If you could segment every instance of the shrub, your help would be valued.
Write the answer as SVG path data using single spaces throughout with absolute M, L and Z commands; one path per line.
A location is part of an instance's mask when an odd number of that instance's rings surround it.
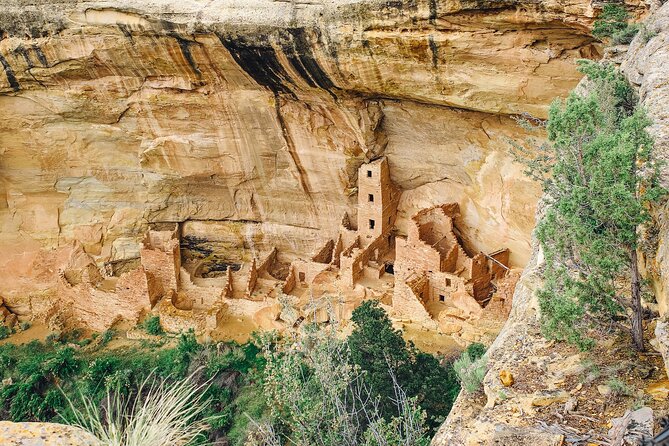
M 100 339 L 99 344 L 101 347 L 106 345 L 107 344 L 112 340 L 116 333 L 113 329 L 109 329 L 105 331 L 101 335 Z
M 486 346 L 480 343 L 473 343 L 469 345 L 468 345 L 465 351 L 473 360 L 477 359 L 485 355 L 486 351 Z
M 364 372 L 364 382 L 371 390 L 372 395 L 379 399 L 379 410 L 381 415 L 387 419 L 399 415 L 397 406 L 394 401 L 397 384 L 404 390 L 409 398 L 416 398 L 416 402 L 427 412 L 429 429 L 435 431 L 449 412 L 460 390 L 456 376 L 450 366 L 442 367 L 434 356 L 421 352 L 410 343 L 405 342 L 400 331 L 393 329 L 392 324 L 385 311 L 376 301 L 370 300 L 362 303 L 353 313 L 352 320 L 356 326 L 347 341 L 350 352 L 350 362 Z
M 156 315 L 154 316 L 149 316 L 143 321 L 143 326 L 147 333 L 153 335 L 158 335 L 163 334 L 163 330 L 160 323 L 160 317 Z
M 8 327 L 4 325 L 0 325 L 0 340 L 8 337 L 12 334 L 12 330 Z
M 605 4 L 600 15 L 593 25 L 592 35 L 600 39 L 610 38 L 612 44 L 626 44 L 630 43 L 640 28 L 638 24 L 632 24 L 628 23 L 629 15 L 627 11 L 623 5 L 615 4 Z
M 481 391 L 483 380 L 487 372 L 487 358 L 485 355 L 475 359 L 467 352 L 463 352 L 459 359 L 455 360 L 453 367 L 459 381 L 466 392 L 472 394 Z
M 0 385 L 0 419 L 18 421 L 58 421 L 59 417 L 74 419 L 69 400 L 84 412 L 79 394 L 84 393 L 94 404 L 105 406 L 107 396 L 117 394 L 132 400 L 149 373 L 161 378 L 165 383 L 180 382 L 190 369 L 198 372 L 192 376 L 194 385 L 210 379 L 212 385 L 203 390 L 202 401 L 207 404 L 200 417 L 208 420 L 210 440 L 235 435 L 238 442 L 233 444 L 242 446 L 241 435 L 248 420 L 246 413 L 260 416 L 265 410 L 263 393 L 257 369 L 264 367 L 264 359 L 257 346 L 250 344 L 219 344 L 219 348 L 198 344 L 193 333 L 183 333 L 175 346 L 148 344 L 105 351 L 94 346 L 84 349 L 76 349 L 56 343 L 47 344 L 36 341 L 21 345 L 0 345 L 0 379 L 11 378 L 11 384 Z M 213 360 L 217 361 L 216 365 L 208 367 Z M 220 360 L 225 355 L 230 361 Z
M 633 394 L 632 389 L 626 384 L 618 378 L 612 378 L 607 381 L 606 385 L 610 388 L 611 393 L 609 394 L 614 398 L 625 396 L 629 396 Z
M 299 338 L 288 340 L 275 349 L 267 349 L 267 364 L 263 378 L 267 406 L 271 411 L 269 420 L 256 422 L 246 444 L 264 446 L 283 444 L 282 438 L 290 439 L 289 444 L 333 446 L 345 445 L 356 446 L 389 446 L 394 445 L 425 446 L 430 442 L 427 434 L 426 415 L 417 402 L 416 398 L 410 398 L 398 383 L 391 368 L 386 370 L 394 385 L 393 402 L 397 407 L 395 416 L 383 417 L 376 408 L 380 401 L 372 395 L 364 380 L 365 373 L 349 361 L 349 350 L 346 344 L 335 337 L 331 330 L 305 332 Z
M 23 331 L 27 330 L 31 327 L 31 323 L 27 321 L 20 323 L 20 329 Z

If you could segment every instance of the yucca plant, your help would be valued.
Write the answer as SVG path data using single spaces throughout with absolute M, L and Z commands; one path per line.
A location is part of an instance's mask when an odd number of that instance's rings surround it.
M 134 397 L 127 397 L 118 386 L 110 390 L 100 405 L 96 404 L 92 398 L 86 395 L 80 394 L 80 405 L 67 398 L 72 414 L 66 421 L 89 432 L 101 441 L 102 446 L 160 446 L 169 445 L 182 446 L 196 444 L 202 433 L 207 430 L 214 417 L 203 417 L 208 401 L 202 398 L 211 382 L 198 385 L 193 382 L 193 376 L 177 381 L 170 381 L 158 378 L 152 373 L 140 385 Z

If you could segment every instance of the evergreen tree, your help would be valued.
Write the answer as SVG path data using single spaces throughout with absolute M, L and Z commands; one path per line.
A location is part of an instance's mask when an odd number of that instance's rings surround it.
M 573 93 L 565 100 L 552 103 L 546 128 L 549 141 L 528 159 L 529 173 L 542 181 L 547 206 L 536 232 L 545 256 L 544 287 L 538 292 L 544 332 L 547 337 L 567 340 L 586 349 L 592 342 L 585 332 L 594 325 L 614 322 L 618 316 L 625 315 L 629 318 L 634 348 L 644 350 L 643 340 L 640 274 L 638 268 L 639 226 L 650 222 L 649 207 L 660 199 L 665 192 L 658 184 L 658 166 L 651 158 L 653 140 L 645 129 L 650 123 L 642 109 L 637 106 L 634 91 L 621 74 L 610 66 L 582 60 L 580 68 L 589 78 L 592 84 L 588 95 Z
M 416 398 L 421 407 L 427 411 L 430 428 L 435 430 L 450 411 L 453 403 L 459 392 L 460 387 L 451 365 L 444 368 L 434 356 L 419 351 L 412 343 L 408 343 L 404 340 L 400 331 L 393 329 L 392 324 L 385 311 L 379 306 L 378 302 L 369 300 L 362 303 L 353 313 L 352 317 L 355 327 L 348 339 L 351 361 L 365 372 L 365 380 L 379 401 L 381 414 L 385 417 L 397 416 L 397 406 L 392 402 L 395 398 L 393 382 L 389 369 L 393 372 L 398 383 L 406 392 L 409 397 Z

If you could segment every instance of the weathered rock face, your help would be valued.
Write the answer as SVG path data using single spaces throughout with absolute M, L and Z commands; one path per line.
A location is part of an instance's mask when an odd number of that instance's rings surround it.
M 652 123 L 649 129 L 655 140 L 655 156 L 665 164 L 669 159 L 669 117 L 666 104 L 669 99 L 669 74 L 664 63 L 669 55 L 669 9 L 666 4 L 650 16 L 645 24 L 647 31 L 634 39 L 621 64 L 621 69 L 637 89 L 641 103 L 643 104 Z M 651 255 L 646 260 L 646 268 L 650 277 L 655 279 L 653 283 L 661 315 L 666 315 L 669 307 L 669 209 L 665 203 L 664 209 L 656 209 L 654 213 L 659 226 L 650 230 L 648 234 L 651 251 L 657 250 L 656 255 Z M 669 187 L 669 170 L 663 168 L 661 172 L 661 182 L 665 188 Z
M 0 441 L 3 445 L 12 446 L 31 446 L 35 445 L 46 446 L 98 446 L 102 443 L 89 433 L 75 427 L 71 426 L 52 423 L 14 423 L 6 421 L 0 421 Z
M 583 375 L 583 363 L 579 354 L 566 357 L 559 352 L 556 344 L 546 341 L 539 329 L 539 307 L 535 292 L 541 281 L 542 254 L 537 244 L 535 253 L 525 269 L 514 294 L 512 311 L 505 326 L 488 351 L 490 368 L 483 382 L 485 397 L 460 394 L 451 413 L 432 442 L 432 446 L 513 444 L 517 445 L 562 444 L 564 439 L 561 435 L 554 435 L 545 427 L 550 423 L 546 412 L 537 414 L 538 398 L 555 405 L 554 413 L 560 409 L 566 414 L 574 409 L 576 401 L 585 399 L 579 394 L 582 384 L 568 390 L 560 390 L 569 376 Z M 620 48 L 614 60 L 635 87 L 652 123 L 649 129 L 655 139 L 655 155 L 663 161 L 669 159 L 667 147 L 669 143 L 666 106 L 668 94 L 666 62 L 669 49 L 669 3 L 652 12 L 645 24 L 647 31 L 639 33 L 628 48 Z M 655 332 L 657 339 L 651 341 L 651 345 L 663 354 L 665 367 L 669 367 L 669 341 L 666 319 L 668 301 L 667 296 L 667 258 L 669 247 L 667 236 L 669 229 L 666 208 L 653 210 L 660 225 L 655 235 L 649 234 L 651 243 L 655 238 L 657 254 L 646 257 L 646 271 L 655 281 L 655 289 L 661 315 L 665 320 L 658 320 Z M 520 373 L 524 376 L 541 376 L 540 383 L 548 390 L 547 400 L 540 394 L 528 395 L 533 388 L 518 386 L 513 390 L 506 390 L 498 377 L 502 370 Z M 499 442 L 500 434 L 518 428 L 524 434 L 510 443 Z M 667 186 L 667 168 L 662 168 L 663 181 Z M 610 388 L 603 386 L 602 393 L 611 392 Z M 657 392 L 662 392 L 662 386 L 654 386 Z M 652 410 L 649 421 L 652 427 Z M 620 419 L 613 419 L 614 426 Z
M 76 301 L 80 313 L 115 312 L 123 316 L 135 297 L 114 303 L 108 294 L 90 299 L 78 292 L 64 296 L 57 290 L 74 257 L 118 273 L 138 259 L 141 239 L 151 223 L 189 221 L 207 241 L 206 229 L 235 224 L 244 246 L 265 249 L 276 246 L 285 259 L 304 254 L 337 233 L 343 212 L 355 213 L 354 189 L 357 168 L 363 161 L 386 155 L 393 181 L 404 190 L 398 224 L 401 233 L 414 211 L 445 202 L 459 202 L 470 248 L 490 251 L 502 245 L 511 249 L 513 265 L 524 266 L 530 254 L 529 240 L 539 188 L 526 180 L 507 154 L 508 139 L 523 136 L 510 115 L 525 112 L 544 117 L 550 99 L 567 93 L 580 79 L 572 60 L 598 57 L 599 48 L 587 33 L 593 13 L 590 2 L 515 0 L 487 2 L 341 0 L 292 2 L 216 0 L 206 3 L 195 1 L 19 1 L 4 6 L 1 17 L 0 140 L 0 293 L 9 309 L 23 317 L 53 315 L 52 303 Z

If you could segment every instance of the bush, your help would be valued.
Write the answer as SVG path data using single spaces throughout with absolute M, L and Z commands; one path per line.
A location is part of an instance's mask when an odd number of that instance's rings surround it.
M 393 329 L 392 324 L 385 311 L 376 301 L 370 300 L 362 303 L 353 313 L 352 320 L 356 326 L 347 341 L 350 351 L 350 362 L 365 373 L 363 378 L 375 398 L 379 398 L 379 412 L 386 419 L 399 415 L 397 406 L 394 401 L 397 384 L 404 390 L 409 398 L 415 398 L 420 407 L 426 411 L 428 417 L 427 422 L 431 431 L 435 431 L 449 412 L 460 390 L 457 379 L 450 365 L 442 367 L 434 356 L 422 352 L 415 348 L 413 344 L 406 342 L 398 330 Z
M 632 24 L 628 23 L 629 15 L 627 11 L 623 5 L 615 4 L 605 4 L 600 15 L 593 25 L 592 35 L 600 39 L 607 38 L 611 39 L 611 43 L 615 45 L 620 44 L 629 44 L 632 40 L 640 28 L 638 24 Z
M 143 321 L 143 326 L 147 333 L 153 335 L 159 335 L 163 334 L 163 330 L 160 323 L 160 317 L 156 315 L 154 316 L 149 316 Z
M 633 394 L 633 392 L 631 388 L 618 378 L 612 378 L 607 381 L 606 385 L 609 387 L 611 397 L 616 398 L 623 396 L 629 396 Z
M 235 401 L 238 396 L 238 387 L 256 389 L 260 388 L 256 396 L 264 401 L 261 385 L 253 384 L 258 372 L 254 369 L 263 367 L 264 362 L 257 346 L 249 344 L 219 344 L 219 349 L 198 344 L 193 333 L 183 333 L 174 347 L 150 345 L 135 347 L 127 347 L 106 351 L 94 346 L 77 350 L 59 343 L 41 343 L 37 341 L 22 345 L 0 345 L 0 379 L 11 378 L 12 384 L 0 386 L 0 419 L 10 419 L 14 421 L 59 421 L 64 417 L 71 420 L 74 415 L 68 399 L 81 411 L 85 411 L 79 396 L 82 392 L 95 404 L 104 406 L 108 394 L 132 398 L 149 375 L 160 377 L 164 383 L 177 383 L 191 370 L 197 370 L 195 385 L 211 380 L 212 385 L 205 389 L 201 400 L 207 404 L 200 417 L 209 420 L 207 433 L 212 441 L 226 436 L 236 426 L 238 439 L 241 426 L 249 419 L 244 413 L 256 414 L 255 409 L 248 407 L 245 400 Z M 221 356 L 220 351 L 234 360 L 227 364 L 220 362 L 214 367 L 208 367 L 210 360 Z M 201 365 L 207 373 L 201 372 Z
M 108 329 L 102 333 L 99 343 L 100 346 L 104 346 L 107 344 L 112 340 L 116 333 L 113 329 Z
M 337 339 L 331 330 L 305 332 L 299 338 L 288 340 L 274 349 L 267 348 L 266 353 L 268 361 L 263 378 L 267 407 L 271 410 L 269 419 L 254 422 L 246 444 L 264 446 L 285 444 L 283 438 L 291 439 L 287 444 L 334 446 L 344 445 L 357 446 L 389 446 L 393 445 L 426 446 L 429 442 L 426 423 L 426 415 L 415 398 L 410 398 L 398 383 L 392 370 L 387 366 L 386 373 L 390 376 L 394 386 L 392 403 L 396 405 L 396 415 L 383 418 L 377 409 L 380 400 L 374 397 L 364 382 L 365 373 L 349 361 L 349 350 L 346 343 Z
M 454 363 L 453 367 L 459 381 L 466 392 L 471 394 L 479 392 L 482 388 L 483 380 L 487 372 L 487 358 L 485 355 L 475 359 L 466 350 Z
M 0 340 L 8 337 L 12 334 L 12 330 L 8 327 L 4 325 L 0 325 Z
M 486 351 L 486 346 L 480 343 L 473 343 L 469 345 L 468 345 L 465 351 L 473 360 L 480 358 L 485 355 Z

